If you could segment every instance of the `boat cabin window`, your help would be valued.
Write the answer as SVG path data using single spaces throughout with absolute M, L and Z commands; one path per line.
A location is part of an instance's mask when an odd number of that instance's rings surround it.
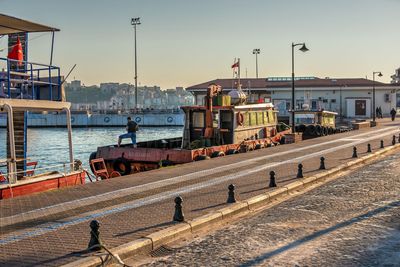
M 295 114 L 295 123 L 298 124 L 315 124 L 315 115 L 313 114 Z
M 263 116 L 263 112 L 257 112 L 257 121 L 258 125 L 263 125 L 264 123 Z
M 221 110 L 220 113 L 220 128 L 223 129 L 227 129 L 231 130 L 233 127 L 233 121 L 232 112 L 228 110 Z
M 205 126 L 205 113 L 202 111 L 194 111 L 192 114 L 192 119 L 193 127 L 196 128 L 204 128 Z
M 274 111 L 270 110 L 268 112 L 269 122 L 270 124 L 274 124 L 276 120 L 276 113 L 275 115 Z
M 219 113 L 217 112 L 213 112 L 213 128 L 218 128 L 219 124 Z

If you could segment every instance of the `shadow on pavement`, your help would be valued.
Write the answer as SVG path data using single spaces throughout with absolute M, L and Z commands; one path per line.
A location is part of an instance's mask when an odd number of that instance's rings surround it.
M 370 218 L 380 213 L 384 212 L 393 208 L 400 207 L 400 201 L 396 201 L 390 203 L 386 206 L 375 209 L 359 216 L 355 217 L 351 219 L 335 225 L 323 230 L 319 231 L 288 244 L 282 247 L 269 252 L 263 254 L 259 256 L 240 265 L 241 267 L 254 266 L 259 265 L 264 261 L 272 257 L 289 250 L 308 242 L 323 235 L 328 234 L 341 228 L 346 227 L 353 224 Z

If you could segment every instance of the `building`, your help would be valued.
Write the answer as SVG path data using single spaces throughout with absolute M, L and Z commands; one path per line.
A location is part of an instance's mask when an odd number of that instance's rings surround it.
M 304 104 L 308 104 L 311 109 L 323 109 L 337 112 L 341 117 L 354 118 L 368 118 L 372 117 L 373 89 L 375 86 L 375 107 L 381 107 L 383 115 L 388 115 L 392 108 L 400 108 L 400 84 L 384 83 L 363 78 L 343 78 L 339 79 L 329 78 L 307 77 L 297 77 L 295 80 L 295 103 L 296 109 L 302 108 Z M 248 99 L 252 102 L 272 102 L 279 111 L 279 115 L 283 117 L 289 115 L 288 111 L 291 107 L 292 82 L 291 78 L 281 77 L 269 77 L 271 78 L 249 79 L 241 79 L 242 90 L 248 94 Z M 187 91 L 193 93 L 196 105 L 204 105 L 204 99 L 208 85 L 214 83 L 222 86 L 224 92 L 228 92 L 236 87 L 236 79 L 217 79 L 185 88 Z

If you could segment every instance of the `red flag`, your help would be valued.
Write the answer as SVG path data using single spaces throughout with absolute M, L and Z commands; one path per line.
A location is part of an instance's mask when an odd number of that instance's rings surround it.
M 235 63 L 231 66 L 231 68 L 235 68 L 239 67 L 239 61 Z
M 8 57 L 10 59 L 19 60 L 18 65 L 22 65 L 23 57 L 23 52 L 22 45 L 20 41 L 19 37 L 17 37 L 17 42 L 13 47 L 11 51 L 9 52 Z

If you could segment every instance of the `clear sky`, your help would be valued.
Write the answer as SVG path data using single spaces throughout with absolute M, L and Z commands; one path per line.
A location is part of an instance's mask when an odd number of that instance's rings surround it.
M 296 76 L 341 77 L 347 78 L 366 77 L 372 78 L 372 71 L 381 71 L 384 75 L 379 81 L 389 82 L 394 70 L 400 66 L 400 0 L 210 0 L 13 0 L 0 0 L 0 12 L 9 15 L 60 28 L 61 32 L 56 33 L 54 56 L 54 64 L 60 66 L 65 75 L 76 62 L 77 66 L 71 76 L 89 85 L 104 82 L 121 82 L 134 83 L 133 57 L 134 53 L 133 30 L 129 19 L 140 16 L 142 24 L 137 28 L 138 48 L 138 80 L 141 85 L 158 85 L 165 89 L 180 86 L 185 87 L 217 78 L 232 78 L 231 66 L 235 58 L 241 57 L 242 76 L 255 77 L 255 56 L 251 53 L 254 48 L 262 49 L 259 58 L 259 77 L 291 76 L 291 42 L 305 42 L 310 50 L 307 54 L 297 51 L 295 55 Z M 31 61 L 47 63 L 49 59 L 51 34 L 31 34 L 29 54 Z M 7 45 L 3 37 L 0 41 L 0 50 Z

